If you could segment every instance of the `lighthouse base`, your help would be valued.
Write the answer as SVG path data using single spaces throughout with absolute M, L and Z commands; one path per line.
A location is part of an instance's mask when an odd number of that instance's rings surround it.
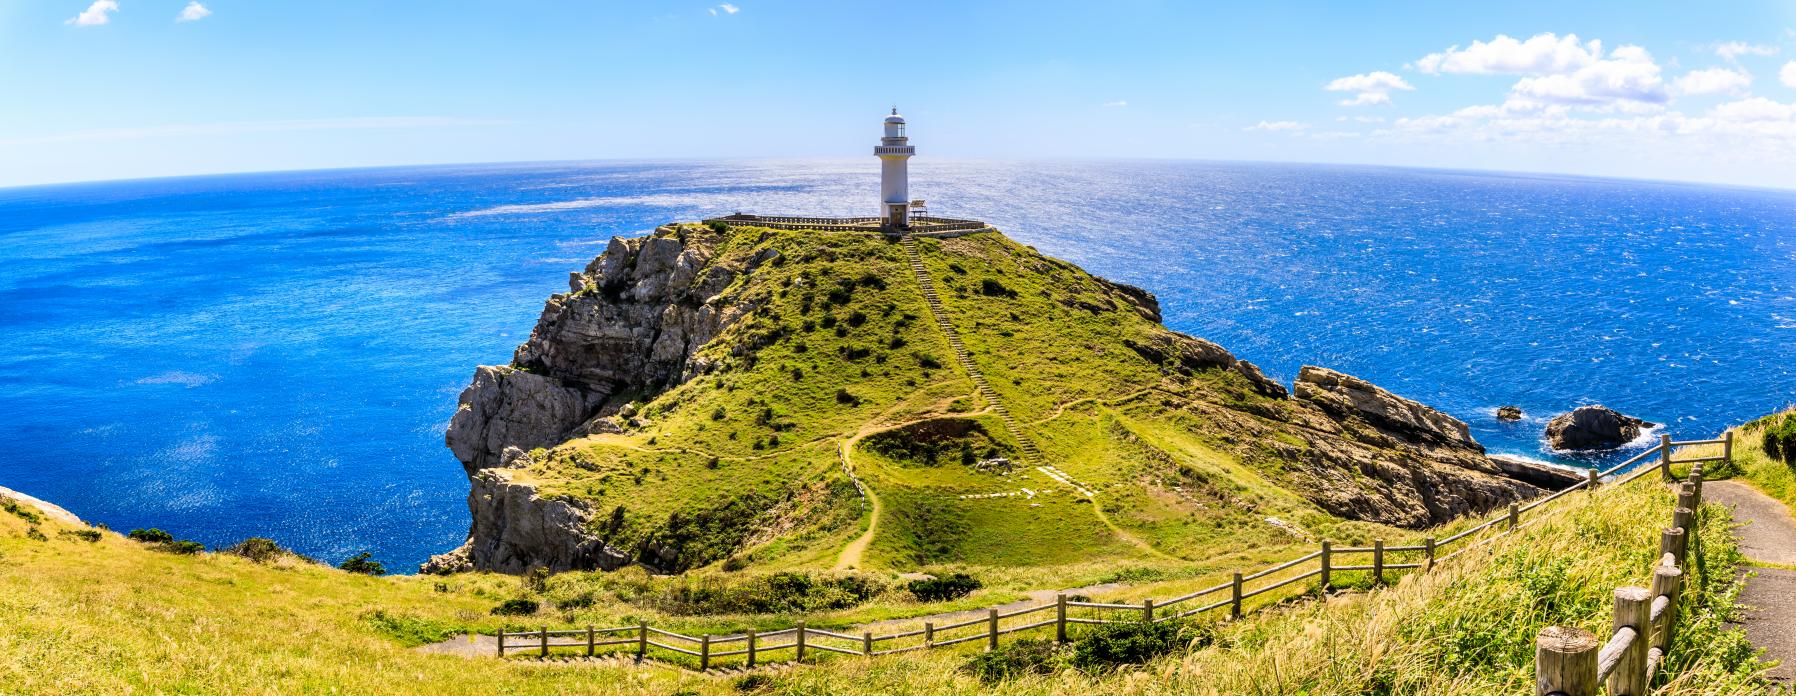
M 888 203 L 885 217 L 885 221 L 888 226 L 896 228 L 904 228 L 909 226 L 909 217 L 908 219 L 909 208 L 908 204 L 902 203 Z

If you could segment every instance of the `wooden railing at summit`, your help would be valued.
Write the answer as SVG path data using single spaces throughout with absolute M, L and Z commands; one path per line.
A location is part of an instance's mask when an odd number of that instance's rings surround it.
M 1669 480 L 1673 464 L 1697 464 L 1684 490 L 1694 489 L 1694 499 L 1680 496 L 1673 529 L 1665 530 L 1664 564 L 1655 571 L 1654 591 L 1626 588 L 1617 591 L 1616 639 L 1624 644 L 1603 651 L 1597 671 L 1588 670 L 1576 629 L 1551 628 L 1541 633 L 1540 695 L 1588 696 L 1572 673 L 1591 672 L 1585 681 L 1622 674 L 1625 683 L 1661 663 L 1675 619 L 1677 580 L 1701 488 L 1700 463 L 1731 457 L 1732 432 L 1719 439 L 1679 442 L 1662 435 L 1660 443 L 1604 471 L 1592 469 L 1582 482 L 1525 504 L 1514 504 L 1487 521 L 1442 539 L 1424 538 L 1421 544 L 1386 546 L 1381 538 L 1369 546 L 1342 547 L 1323 540 L 1317 551 L 1252 573 L 1235 572 L 1227 582 L 1164 600 L 1145 599 L 1139 604 L 1077 601 L 1062 592 L 1053 602 L 1007 611 L 989 607 L 983 616 L 949 623 L 923 622 L 922 628 L 885 634 L 847 634 L 798 625 L 777 631 L 690 636 L 641 624 L 630 626 L 498 633 L 497 654 L 532 652 L 543 658 L 562 650 L 593 657 L 600 651 L 633 653 L 638 660 L 651 657 L 651 649 L 696 658 L 700 671 L 716 666 L 721 659 L 739 658 L 743 667 L 788 660 L 802 663 L 809 652 L 872 656 L 948 647 L 981 640 L 987 650 L 997 648 L 1000 636 L 1022 632 L 1052 630 L 1056 641 L 1067 642 L 1069 626 L 1139 621 L 1164 622 L 1226 610 L 1229 619 L 1241 618 L 1250 599 L 1314 578 L 1325 591 L 1339 572 L 1368 572 L 1373 582 L 1382 585 L 1389 573 L 1402 570 L 1430 571 L 1438 564 L 1546 518 L 1543 507 L 1574 492 L 1626 484 L 1658 472 Z M 1676 451 L 1719 446 L 1720 455 L 1675 459 Z M 1613 691 L 1611 696 L 1635 696 L 1640 691 Z

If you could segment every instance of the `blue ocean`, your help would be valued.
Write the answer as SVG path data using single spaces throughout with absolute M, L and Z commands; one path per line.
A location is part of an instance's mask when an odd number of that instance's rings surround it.
M 629 162 L 432 167 L 219 176 L 0 190 L 0 483 L 119 530 L 155 526 L 213 546 L 262 535 L 329 562 L 365 550 L 398 571 L 459 544 L 467 531 L 466 479 L 441 436 L 475 364 L 505 363 L 533 325 L 543 301 L 617 235 L 640 235 L 660 222 L 729 213 L 872 214 L 878 168 L 864 159 L 819 161 Z M 1603 403 L 1693 439 L 1790 403 L 1796 387 L 1796 192 L 1549 176 L 1337 166 L 1184 162 L 953 162 L 922 158 L 912 164 L 913 189 L 937 215 L 985 219 L 1038 250 L 1159 295 L 1169 327 L 1216 341 L 1286 382 L 1306 363 L 1355 374 L 1465 419 L 1491 451 L 1558 460 L 1539 439 L 1546 418 L 1581 404 Z M 1521 405 L 1530 419 L 1504 425 L 1492 413 L 1501 404 Z

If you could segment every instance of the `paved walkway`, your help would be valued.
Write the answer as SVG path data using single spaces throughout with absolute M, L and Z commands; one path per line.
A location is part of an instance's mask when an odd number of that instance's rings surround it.
M 1755 568 L 1756 577 L 1750 578 L 1740 601 L 1749 607 L 1744 624 L 1748 636 L 1755 645 L 1766 650 L 1766 658 L 1782 662 L 1768 673 L 1770 677 L 1785 684 L 1796 682 L 1796 571 L 1776 568 Z M 1747 524 L 1736 531 L 1744 554 L 1755 562 L 1796 566 L 1796 520 L 1785 505 L 1745 484 L 1732 481 L 1714 481 L 1704 483 L 1704 499 L 1733 507 L 1735 520 Z

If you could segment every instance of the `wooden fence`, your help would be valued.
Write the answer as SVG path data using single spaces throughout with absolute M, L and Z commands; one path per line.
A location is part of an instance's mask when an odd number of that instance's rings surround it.
M 1669 479 L 1672 465 L 1720 460 L 1731 454 L 1731 432 L 1721 439 L 1677 442 L 1662 436 L 1660 443 L 1607 470 L 1591 470 L 1583 482 L 1525 504 L 1513 504 L 1486 522 L 1439 540 L 1427 536 L 1421 544 L 1386 546 L 1381 538 L 1369 546 L 1341 547 L 1324 540 L 1316 551 L 1252 573 L 1235 572 L 1227 582 L 1164 600 L 1145 599 L 1139 604 L 1079 601 L 1060 593 L 1053 602 L 1007 611 L 989 607 L 983 616 L 947 623 L 925 621 L 920 629 L 877 635 L 869 631 L 856 635 L 806 627 L 804 623 L 779 631 L 689 636 L 641 624 L 634 626 L 498 633 L 497 653 L 534 652 L 545 658 L 558 649 L 594 655 L 601 647 L 613 652 L 622 645 L 639 659 L 649 658 L 651 648 L 696 658 L 701 671 L 726 658 L 740 658 L 744 668 L 777 660 L 804 661 L 808 652 L 871 656 L 939 648 L 980 641 L 987 650 L 997 648 L 1000 636 L 1027 631 L 1053 631 L 1055 641 L 1066 642 L 1069 626 L 1145 621 L 1162 622 L 1225 611 L 1230 619 L 1241 618 L 1251 599 L 1312 578 L 1325 590 L 1339 572 L 1367 572 L 1374 583 L 1383 584 L 1390 572 L 1405 570 L 1429 571 L 1440 563 L 1545 518 L 1540 508 L 1573 492 L 1629 483 L 1657 471 Z M 1674 459 L 1677 448 L 1721 446 L 1721 455 Z M 1583 696 L 1582 692 L 1565 692 L 1566 696 Z
M 1687 553 L 1699 522 L 1703 476 L 1701 464 L 1694 465 L 1687 482 L 1681 483 L 1671 526 L 1663 530 L 1651 588 L 1627 587 L 1615 589 L 1613 627 L 1610 638 L 1600 646 L 1596 635 L 1580 628 L 1556 626 L 1541 630 L 1536 639 L 1536 696 L 1597 696 L 1605 682 L 1610 696 L 1645 696 L 1652 678 L 1664 665 L 1678 621 L 1678 605 Z M 1722 447 L 1731 454 L 1731 436 Z

